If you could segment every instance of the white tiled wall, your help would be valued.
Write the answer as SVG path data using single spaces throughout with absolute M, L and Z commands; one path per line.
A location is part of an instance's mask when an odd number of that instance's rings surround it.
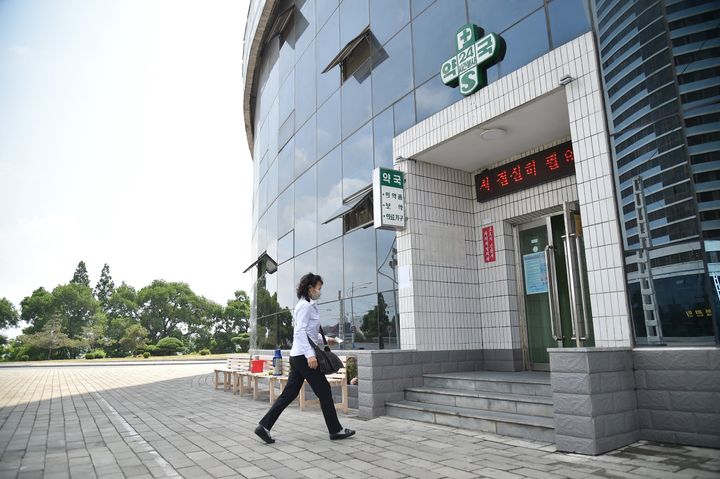
M 584 230 L 590 295 L 597 347 L 626 346 L 631 344 L 616 211 L 600 88 L 592 36 L 588 33 L 560 47 L 398 135 L 393 141 L 394 157 L 410 157 L 557 88 L 560 78 L 568 74 L 576 79 L 566 87 L 571 136 L 576 159 L 576 177 L 565 178 L 482 204 L 474 201 L 473 174 L 422 162 L 404 161 L 396 166 L 407 173 L 407 230 L 398 233 L 399 263 L 412 269 L 410 286 L 400 290 L 401 333 L 403 349 L 506 349 L 520 347 L 520 326 L 516 291 L 513 242 L 510 221 L 517 221 L 518 217 L 560 205 L 565 201 L 579 200 Z M 466 267 L 423 262 L 423 233 L 429 224 L 457 226 L 452 235 L 464 230 Z M 481 226 L 495 226 L 497 261 L 487 266 L 482 257 Z

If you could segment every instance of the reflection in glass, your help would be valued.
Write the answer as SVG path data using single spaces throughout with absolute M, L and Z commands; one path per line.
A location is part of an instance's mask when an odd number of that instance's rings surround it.
M 295 266 L 294 283 L 299 285 L 300 278 L 304 275 L 310 273 L 318 274 L 317 263 L 317 250 L 313 249 L 295 258 Z
M 295 92 L 294 88 L 295 84 L 294 79 L 294 75 L 292 72 L 280 87 L 279 100 L 279 124 L 284 124 L 287 118 L 294 109 L 294 102 Z
M 278 235 L 281 236 L 292 229 L 294 226 L 294 190 L 293 186 L 291 186 L 283 192 L 278 199 Z
M 282 263 L 290 259 L 294 256 L 294 237 L 293 230 L 282 237 L 278 240 L 278 244 L 277 259 L 278 263 Z
M 336 11 L 327 23 L 318 34 L 316 43 L 317 53 L 317 66 L 316 70 L 317 80 L 317 97 L 318 105 L 322 105 L 328 97 L 340 87 L 340 65 L 325 73 L 321 73 L 340 50 L 338 10 Z
M 268 118 L 268 127 L 269 131 L 268 142 L 268 156 L 273 159 L 277 157 L 278 153 L 278 134 L 277 134 L 279 127 L 279 113 L 278 100 L 276 98 L 272 105 Z
M 318 110 L 317 117 L 317 157 L 321 158 L 340 142 L 340 123 L 341 119 L 340 108 L 340 92 L 338 91 Z
M 274 161 L 270 167 L 266 176 L 267 182 L 267 204 L 274 202 L 277 197 L 278 193 L 278 161 Z
M 283 39 L 280 45 L 279 60 L 279 79 L 280 83 L 284 82 L 288 74 L 292 71 L 295 61 L 295 28 L 294 23 L 287 27 L 282 37 Z
M 292 311 L 297 303 L 296 290 L 296 286 L 293 282 L 294 276 L 294 268 L 293 261 L 289 261 L 278 266 L 278 270 L 275 274 L 278 276 L 277 285 L 278 283 L 277 290 L 278 302 L 281 308 L 288 308 Z
M 371 90 L 370 60 L 369 59 L 344 81 L 341 89 L 342 105 L 342 126 L 343 138 L 348 136 L 367 121 L 370 119 L 372 111 Z
M 344 297 L 341 293 L 343 289 L 343 265 L 342 261 L 343 255 L 343 242 L 342 238 L 338 238 L 321 246 L 318 249 L 318 256 L 317 260 L 318 268 L 318 273 L 322 276 L 324 281 L 323 292 L 323 301 L 331 301 L 339 296 Z
M 325 298 L 324 295 L 318 307 L 321 325 L 326 336 L 337 337 L 341 337 L 340 308 L 340 302 L 337 301 L 322 303 Z M 343 349 L 344 344 L 331 347 L 334 349 Z M 325 294 L 325 286 L 323 286 L 323 295 Z
M 376 293 L 376 268 L 375 233 L 373 228 L 362 229 L 356 230 L 344 236 L 344 281 L 347 296 L 372 293 Z
M 412 58 L 410 54 L 412 46 L 410 25 L 408 26 L 379 50 L 373 54 L 373 112 L 379 112 L 407 93 L 413 88 L 412 65 Z
M 358 191 L 370 184 L 372 180 L 373 158 L 372 122 L 369 122 L 349 138 L 343 142 L 342 147 L 343 181 L 343 197 L 345 198 Z
M 315 163 L 316 157 L 316 138 L 315 117 L 313 116 L 296 134 L 294 138 L 295 142 L 295 157 L 294 172 L 295 176 L 299 176 L 310 166 Z
M 277 202 L 274 202 L 268 209 L 266 215 L 266 238 L 267 246 L 266 250 L 270 257 L 276 260 L 277 256 L 277 241 L 278 237 L 277 232 Z
M 298 55 L 304 55 L 306 50 L 313 40 L 316 34 L 315 19 L 316 14 L 315 9 L 316 0 L 300 0 L 296 2 L 295 23 L 295 29 L 296 41 L 295 48 Z
M 351 345 L 352 349 L 378 349 L 379 345 L 378 336 L 378 319 L 377 302 L 378 296 L 374 294 L 366 296 L 348 298 L 345 302 L 345 307 L 348 308 L 349 320 L 351 331 Z
M 317 187 L 316 168 L 311 166 L 295 183 L 295 250 L 296 254 L 303 252 L 315 247 L 317 243 Z
M 384 0 L 370 0 L 370 24 L 372 32 L 378 41 L 383 44 L 410 21 L 410 11 L 409 0 L 394 0 L 390 1 Z
M 397 264 L 396 235 L 395 231 L 380 230 L 376 230 L 377 242 L 377 260 L 378 282 L 378 290 L 380 291 L 397 289 L 397 279 L 396 272 Z
M 294 139 L 286 144 L 284 148 L 280 152 L 278 158 L 278 187 L 280 192 L 284 190 L 292 181 L 294 177 L 293 175 L 294 169 Z
M 503 0 L 502 4 L 502 8 L 497 8 L 497 0 L 468 0 L 468 7 L 470 22 L 474 23 L 484 29 L 485 33 L 489 33 L 493 32 L 499 34 L 535 10 L 542 7 L 544 0 Z
M 374 146 L 374 159 L 375 167 L 393 168 L 392 147 L 392 142 L 394 130 L 393 125 L 393 109 L 389 108 L 382 113 L 376 116 L 373 120 Z
M 421 13 L 431 4 L 436 0 L 411 0 L 411 9 L 413 18 L 414 18 Z
M 548 38 L 545 13 L 543 7 L 518 24 L 514 26 L 502 34 L 507 46 L 506 53 L 504 59 L 500 64 L 500 71 L 503 76 L 508 74 L 525 65 L 545 53 L 549 52 Z
M 340 5 L 339 11 L 340 17 L 340 42 L 341 48 L 358 35 L 369 23 L 369 11 L 368 0 L 353 0 L 351 1 L 343 1 Z
M 295 96 L 295 124 L 299 126 L 305 122 L 316 109 L 316 73 L 315 48 L 308 48 L 303 54 L 296 64 L 295 75 L 295 90 L 297 93 Z
M 416 94 L 417 122 L 422 121 L 453 103 L 459 101 L 462 97 L 458 88 L 450 88 L 443 84 L 439 75 L 438 75 L 416 89 L 415 96 Z
M 339 4 L 339 0 L 317 0 L 316 10 L 317 28 L 322 28 L 325 23 L 328 19 L 336 10 Z
M 590 30 L 588 15 L 585 9 L 583 0 L 552 0 L 548 6 L 550 25 L 550 30 L 554 49 Z
M 406 130 L 415 124 L 415 97 L 413 93 L 410 93 L 393 105 L 394 120 L 394 132 L 396 136 L 400 133 Z
M 340 154 L 339 146 L 324 158 L 318 162 L 317 167 L 318 187 L 317 185 L 318 205 L 318 244 L 321 244 L 342 234 L 342 218 L 337 219 L 327 224 L 322 224 L 336 212 L 342 205 L 342 180 Z
M 416 86 L 432 76 L 439 78 L 440 65 L 456 53 L 455 44 L 455 32 L 466 23 L 465 0 L 443 0 L 432 5 L 413 21 L 413 42 L 415 81 Z

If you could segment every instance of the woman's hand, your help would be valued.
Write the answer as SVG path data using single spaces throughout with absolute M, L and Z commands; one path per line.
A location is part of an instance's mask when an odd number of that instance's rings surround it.
M 329 337 L 327 338 L 326 338 L 328 345 L 334 345 L 338 344 L 338 343 L 334 337 Z
M 313 357 L 308 358 L 307 362 L 310 369 L 316 369 L 318 365 L 317 358 L 313 356 Z

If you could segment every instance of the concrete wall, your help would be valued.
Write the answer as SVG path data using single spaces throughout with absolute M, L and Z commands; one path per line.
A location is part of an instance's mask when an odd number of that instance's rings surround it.
M 600 454 L 642 439 L 671 443 L 720 448 L 720 348 L 608 348 L 550 349 L 551 374 L 557 450 L 587 454 Z
M 643 439 L 665 442 L 720 448 L 720 348 L 649 348 L 633 350 L 640 434 Z

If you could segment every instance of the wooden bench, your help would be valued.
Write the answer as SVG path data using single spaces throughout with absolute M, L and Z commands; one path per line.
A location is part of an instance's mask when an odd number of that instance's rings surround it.
M 273 368 L 272 363 L 273 356 L 267 355 L 260 355 L 257 359 L 265 360 L 263 372 L 254 373 L 245 368 L 234 370 L 230 373 L 232 378 L 232 389 L 235 394 L 244 395 L 247 390 L 252 390 L 253 400 L 258 400 L 260 396 L 260 387 L 266 378 L 269 394 L 269 401 L 271 405 L 284 389 L 289 379 L 290 365 L 288 356 L 283 356 L 282 367 L 282 375 L 278 376 L 272 375 Z M 341 402 L 334 404 L 344 413 L 348 413 L 348 392 L 346 372 L 344 367 L 336 373 L 326 376 L 331 388 L 336 387 L 341 387 Z M 298 397 L 300 410 L 304 411 L 308 405 L 320 403 L 318 399 L 306 400 L 306 388 L 310 386 L 305 380 Z M 340 356 L 344 366 L 348 357 Z M 276 394 L 276 388 L 280 390 Z
M 232 388 L 234 383 L 233 380 L 234 375 L 239 371 L 246 370 L 248 366 L 248 359 L 244 357 L 232 355 L 234 356 L 228 356 L 226 366 L 223 368 L 218 368 L 214 370 L 214 385 L 217 390 L 222 384 L 224 392 Z M 222 382 L 218 381 L 221 374 L 223 378 Z

